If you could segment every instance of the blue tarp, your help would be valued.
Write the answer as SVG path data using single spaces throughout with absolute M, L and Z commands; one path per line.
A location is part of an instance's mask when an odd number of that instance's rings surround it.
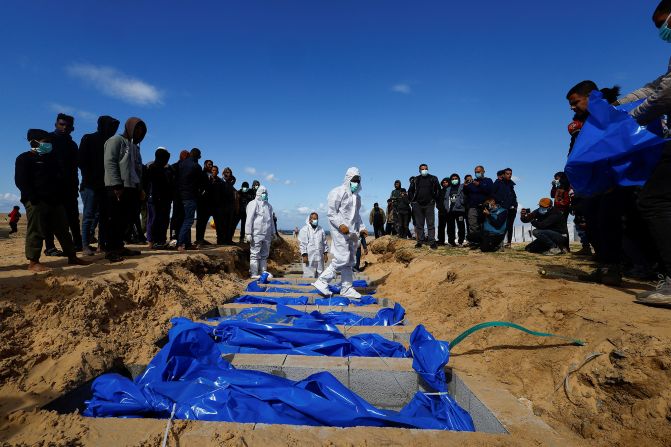
M 275 284 L 271 283 L 267 284 L 261 284 L 257 281 L 251 281 L 246 287 L 245 291 L 250 292 L 284 293 L 294 293 L 317 294 L 320 292 L 316 289 L 307 290 L 295 288 L 297 286 L 308 286 L 312 284 L 288 284 L 290 283 Z M 338 284 L 328 286 L 330 292 L 336 295 L 341 292 L 341 286 Z M 277 285 L 283 285 L 286 287 L 277 287 Z M 370 299 L 375 299 L 370 296 L 367 297 Z M 357 287 L 368 287 L 366 286 L 354 286 Z M 374 294 L 376 292 L 371 292 L 370 295 Z
M 287 305 L 279 304 L 276 305 L 276 310 L 255 308 L 245 309 L 237 315 L 232 318 L 235 319 L 246 319 L 253 318 L 257 321 L 270 322 L 288 322 L 287 317 L 290 316 L 294 325 L 306 326 L 304 325 L 323 324 L 355 326 L 391 326 L 401 324 L 404 319 L 405 314 L 405 310 L 400 304 L 396 303 L 394 308 L 383 308 L 378 311 L 374 317 L 363 317 L 355 313 L 339 311 L 334 311 L 323 313 L 316 311 L 308 313 L 287 307 Z M 274 304 L 265 302 L 261 303 L 253 302 L 250 304 Z M 222 317 L 226 320 L 231 319 L 230 317 Z M 295 304 L 290 302 L 288 305 Z M 306 304 L 304 303 L 294 303 L 297 304 Z M 257 297 L 249 297 L 253 299 Z
M 588 196 L 599 194 L 618 186 L 641 186 L 645 184 L 659 160 L 666 141 L 661 136 L 661 125 L 657 123 L 642 128 L 627 112 L 641 102 L 629 104 L 616 108 L 607 103 L 600 92 L 594 91 L 589 97 L 589 116 L 582 128 L 567 162 L 565 169 L 575 193 Z
M 246 304 L 260 304 L 283 305 L 305 305 L 309 304 L 309 297 L 305 296 L 294 297 L 284 296 L 273 297 L 267 296 L 259 296 L 243 294 L 234 300 L 235 303 Z M 318 298 L 314 300 L 314 305 L 343 306 L 360 306 L 377 304 L 377 299 L 371 296 L 366 295 L 358 299 L 353 299 L 337 296 L 326 298 Z
M 222 358 L 220 349 L 206 325 L 179 319 L 169 333 L 169 341 L 154 358 L 143 373 L 134 381 L 117 374 L 106 374 L 96 379 L 92 386 L 93 397 L 88 403 L 83 415 L 91 417 L 169 417 L 174 404 L 176 418 L 213 421 L 346 427 L 357 426 L 370 426 L 475 431 L 470 416 L 448 395 L 426 395 L 418 392 L 400 412 L 377 409 L 344 386 L 328 372 L 318 373 L 296 382 L 261 372 L 236 369 Z M 423 347 L 414 350 L 422 351 L 425 355 L 417 360 L 420 370 L 428 371 L 436 365 L 424 363 L 425 357 L 430 357 L 431 346 L 442 352 L 436 341 L 422 328 L 415 337 L 415 343 L 421 343 Z M 440 361 L 448 361 L 444 355 Z

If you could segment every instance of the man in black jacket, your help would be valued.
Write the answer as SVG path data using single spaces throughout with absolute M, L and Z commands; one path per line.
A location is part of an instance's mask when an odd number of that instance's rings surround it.
M 148 218 L 147 223 L 147 239 L 149 243 L 149 248 L 158 249 L 165 248 L 167 241 L 167 232 L 170 220 L 170 212 L 172 201 L 173 181 L 172 174 L 172 170 L 168 164 L 170 157 L 170 153 L 163 147 L 159 147 L 155 152 L 155 158 L 153 162 L 147 165 L 146 174 L 143 182 L 147 193 Z
M 445 199 L 447 191 L 449 191 L 450 187 L 450 179 L 444 178 L 441 182 L 441 188 L 439 191 L 438 196 L 436 202 L 436 207 L 438 211 L 438 228 L 437 243 L 442 246 L 445 245 L 445 239 L 447 223 L 447 219 L 448 211 L 445 206 Z
M 84 135 L 81 140 L 78 156 L 78 163 L 82 178 L 80 190 L 83 204 L 82 233 L 83 253 L 87 255 L 93 255 L 94 251 L 90 244 L 95 228 L 96 214 L 103 213 L 99 218 L 99 247 L 105 248 L 105 228 L 107 220 L 103 203 L 106 195 L 104 180 L 104 143 L 115 134 L 118 129 L 120 122 L 111 116 L 99 116 L 97 124 L 97 131 L 93 133 Z
M 552 206 L 552 200 L 548 198 L 544 198 L 539 201 L 539 209 L 527 214 L 526 210 L 522 210 L 521 219 L 522 223 L 530 223 L 535 228 L 532 233 L 536 240 L 525 247 L 525 250 L 536 253 L 543 253 L 549 255 L 554 255 L 561 254 L 568 250 L 568 243 L 569 243 L 567 226 L 563 211 Z
M 59 112 L 56 120 L 55 129 L 51 134 L 52 154 L 61 173 L 62 186 L 61 191 L 63 195 L 62 202 L 65 209 L 72 238 L 77 251 L 82 251 L 82 239 L 79 224 L 78 191 L 79 187 L 78 166 L 78 149 L 77 145 L 70 136 L 74 129 L 74 117 Z M 49 256 L 57 256 L 62 254 L 55 247 L 53 234 L 46 233 L 45 238 L 45 253 Z
M 409 188 L 408 194 L 413 207 L 413 213 L 415 220 L 415 229 L 417 241 L 416 248 L 421 248 L 424 237 L 424 228 L 425 222 L 428 229 L 428 241 L 432 249 L 436 249 L 437 245 L 435 239 L 435 212 L 434 210 L 440 187 L 437 177 L 429 174 L 427 163 L 419 166 L 420 175 L 415 177 Z
M 29 261 L 28 269 L 35 272 L 47 271 L 49 268 L 39 263 L 43 242 L 49 235 L 57 237 L 69 264 L 80 265 L 87 265 L 91 263 L 77 259 L 74 245 L 68 229 L 68 222 L 63 203 L 65 197 L 63 193 L 64 185 L 58 160 L 52 152 L 52 143 L 53 135 L 41 129 L 30 129 L 27 134 L 27 139 L 30 144 L 31 150 L 23 153 L 17 157 L 15 167 L 15 183 L 21 194 L 21 202 L 25 205 L 27 216 L 27 227 L 25 249 L 26 257 Z
M 204 184 L 203 179 L 203 172 L 198 162 L 201 157 L 201 151 L 197 148 L 193 148 L 188 157 L 178 163 L 176 180 L 177 192 L 181 200 L 184 212 L 184 218 L 179 232 L 177 245 L 179 251 L 184 252 L 191 244 L 191 229 L 193 225 L 195 213 L 197 208 L 197 201 L 203 189 Z
M 518 203 L 516 193 L 514 188 L 516 184 L 512 179 L 512 168 L 507 168 L 501 171 L 501 177 L 496 180 L 493 185 L 492 194 L 498 204 L 502 207 L 508 210 L 507 217 L 507 239 L 506 248 L 511 246 L 514 224 L 517 213 Z
M 241 226 L 240 234 L 239 243 L 242 244 L 245 238 L 246 212 L 246 207 L 251 201 L 255 199 L 255 194 L 250 190 L 248 182 L 244 181 L 241 186 L 239 193 L 239 204 L 240 228 Z
M 202 192 L 198 197 L 197 202 L 196 240 L 196 244 L 201 245 L 209 245 L 210 243 L 204 239 L 204 237 L 207 225 L 210 219 L 215 213 L 215 205 L 212 174 L 213 164 L 213 160 L 204 160 L 202 179 L 204 188 Z

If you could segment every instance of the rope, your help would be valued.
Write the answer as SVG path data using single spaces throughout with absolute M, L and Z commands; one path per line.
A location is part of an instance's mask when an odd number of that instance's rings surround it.
M 370 346 L 371 349 L 375 352 L 385 365 L 388 369 L 392 370 L 391 366 L 386 362 L 385 358 L 380 355 L 380 354 L 375 348 L 372 343 L 367 343 L 367 342 L 363 344 L 366 346 Z M 403 387 L 396 377 L 396 375 L 392 373 L 392 376 L 396 382 L 399 388 L 407 396 L 405 397 L 411 398 L 412 396 L 407 390 L 403 388 Z
M 492 322 L 487 322 L 476 325 L 459 334 L 450 344 L 450 350 L 470 335 L 477 331 L 491 327 L 507 327 L 519 330 L 528 334 L 541 337 L 553 337 L 562 339 L 568 341 L 573 344 L 578 346 L 582 346 L 586 345 L 586 342 L 582 340 L 554 334 L 535 331 L 526 328 L 511 322 L 506 322 L 494 321 Z
M 169 430 L 171 426 L 172 421 L 174 417 L 176 409 L 176 401 L 173 405 L 170 417 L 167 423 L 162 443 L 162 447 L 166 447 L 169 433 Z

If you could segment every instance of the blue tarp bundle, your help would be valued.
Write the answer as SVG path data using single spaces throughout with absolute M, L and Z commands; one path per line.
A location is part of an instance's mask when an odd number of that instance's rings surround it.
M 316 311 L 308 313 L 288 307 L 287 305 L 277 304 L 275 310 L 264 308 L 253 308 L 245 309 L 233 317 L 223 317 L 224 320 L 235 319 L 274 323 L 287 323 L 291 322 L 296 326 L 311 326 L 324 324 L 354 326 L 391 326 L 400 324 L 404 320 L 405 310 L 400 304 L 396 303 L 394 308 L 383 308 L 378 311 L 374 317 L 363 317 L 357 314 L 349 312 L 335 311 L 324 313 Z
M 246 304 L 260 304 L 283 305 L 308 305 L 310 300 L 308 296 L 291 297 L 287 296 L 270 297 L 268 296 L 242 295 L 233 300 L 235 303 Z M 366 295 L 358 299 L 352 299 L 340 296 L 336 296 L 327 298 L 318 298 L 314 300 L 314 304 L 318 305 L 339 306 L 360 306 L 377 304 L 377 299 L 371 296 Z
M 308 286 L 312 284 L 292 284 L 284 282 L 280 284 L 274 284 L 273 282 L 266 284 L 261 284 L 257 281 L 251 281 L 246 287 L 245 291 L 250 292 L 284 293 L 296 293 L 317 294 L 320 292 L 316 289 L 308 290 L 298 289 L 294 286 Z M 341 292 L 341 286 L 338 284 L 328 286 L 330 292 L 337 295 Z M 370 301 L 375 299 L 369 295 L 364 297 Z M 283 285 L 286 287 L 277 287 L 277 285 Z M 357 287 L 368 287 L 366 286 L 354 286 Z M 372 291 L 371 295 L 375 293 Z M 365 281 L 363 281 L 364 285 Z
M 641 101 L 616 108 L 607 103 L 600 92 L 595 91 L 589 96 L 589 116 L 582 128 L 567 162 L 565 171 L 576 193 L 588 196 L 599 194 L 618 186 L 641 186 L 645 184 L 659 160 L 666 141 L 661 136 L 661 125 L 657 123 L 642 128 L 627 112 L 638 105 Z
M 328 372 L 318 373 L 296 382 L 260 372 L 236 369 L 222 358 L 220 350 L 207 326 L 180 318 L 169 332 L 169 341 L 154 358 L 143 373 L 134 381 L 117 374 L 106 374 L 96 379 L 92 385 L 93 397 L 88 403 L 83 415 L 91 417 L 169 417 L 174 404 L 176 418 L 197 420 L 343 427 L 370 426 L 475 431 L 470 416 L 448 395 L 429 395 L 418 393 L 400 412 L 377 409 L 351 391 Z M 438 367 L 443 368 L 449 357 L 444 355 L 444 342 L 434 340 L 422 326 L 413 333 L 417 350 L 424 354 L 413 363 L 423 377 L 438 377 L 434 363 L 444 362 Z M 436 391 L 445 388 L 445 383 L 437 385 Z M 426 363 L 427 357 L 433 361 Z

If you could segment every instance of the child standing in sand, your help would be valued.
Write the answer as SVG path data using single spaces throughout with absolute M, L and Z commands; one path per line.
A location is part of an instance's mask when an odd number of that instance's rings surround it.
M 21 215 L 19 206 L 14 206 L 12 211 L 8 214 L 9 221 L 9 225 L 11 229 L 10 233 L 9 234 L 17 233 L 18 229 L 17 230 L 17 225 L 22 215 Z

